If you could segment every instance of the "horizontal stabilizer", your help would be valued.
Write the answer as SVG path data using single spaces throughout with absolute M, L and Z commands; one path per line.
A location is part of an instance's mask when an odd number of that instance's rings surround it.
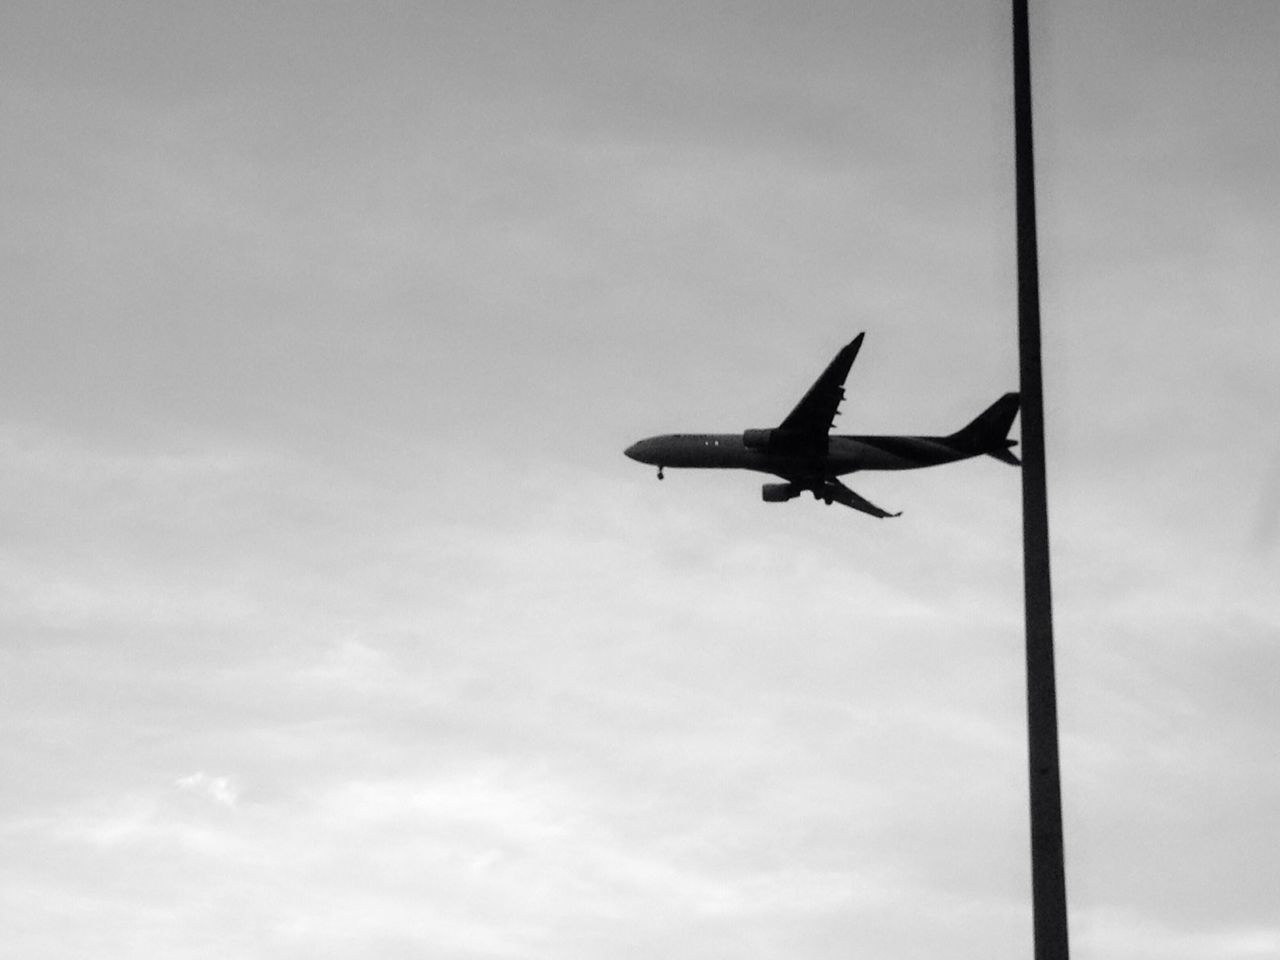
M 987 454 L 1001 461 L 1014 466 L 1021 466 L 1021 460 L 1010 450 L 1012 449 L 1002 449 L 988 450 Z M 1005 441 L 1012 447 L 1014 441 Z

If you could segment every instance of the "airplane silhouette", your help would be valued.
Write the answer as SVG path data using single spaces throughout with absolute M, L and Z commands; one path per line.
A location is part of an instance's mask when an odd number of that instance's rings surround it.
M 643 439 L 624 450 L 628 458 L 658 467 L 658 480 L 663 479 L 666 467 L 691 468 L 749 469 L 778 476 L 786 482 L 763 484 L 762 497 L 765 502 L 785 502 L 807 491 L 827 504 L 839 503 L 879 518 L 900 516 L 872 504 L 839 481 L 839 476 L 861 470 L 902 470 L 935 466 L 985 454 L 1017 467 L 1021 463 L 1010 450 L 1017 442 L 1006 437 L 1019 408 L 1019 393 L 1007 393 L 959 431 L 944 437 L 910 436 L 830 435 L 830 430 L 845 394 L 843 385 L 866 334 L 861 333 L 836 356 L 783 422 L 773 429 L 750 429 L 740 434 L 669 434 Z

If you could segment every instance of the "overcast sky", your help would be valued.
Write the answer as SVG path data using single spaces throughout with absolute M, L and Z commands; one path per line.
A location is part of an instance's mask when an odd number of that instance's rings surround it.
M 948 434 L 1017 383 L 1009 28 L 1004 0 L 810 3 L 7 3 L 0 11 L 0 723 L 0 927 L 7 952 L 26 958 L 926 958 L 982 959 L 1030 955 L 1018 472 L 989 458 L 916 473 L 853 475 L 850 486 L 903 517 L 884 521 L 811 501 L 760 503 L 760 476 L 671 471 L 663 484 L 620 452 L 642 435 L 774 426 L 843 343 L 866 330 L 839 430 Z M 1076 958 L 1236 960 L 1280 955 L 1280 426 L 1280 7 L 1272 2 L 1033 2 L 1050 499 L 1071 930 Z

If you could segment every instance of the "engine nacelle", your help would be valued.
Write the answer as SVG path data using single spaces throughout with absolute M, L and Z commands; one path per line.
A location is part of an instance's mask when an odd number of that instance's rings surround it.
M 751 449 L 767 449 L 771 444 L 775 431 L 772 429 L 749 429 L 743 432 L 743 443 L 746 448 Z
M 762 486 L 762 499 L 766 502 L 784 502 L 796 497 L 803 491 L 793 483 L 769 483 Z

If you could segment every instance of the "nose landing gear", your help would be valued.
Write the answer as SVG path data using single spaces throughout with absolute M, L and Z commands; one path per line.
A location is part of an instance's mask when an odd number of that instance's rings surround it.
M 664 479 L 664 468 L 661 466 L 659 466 L 657 472 L 657 479 L 661 481 Z

